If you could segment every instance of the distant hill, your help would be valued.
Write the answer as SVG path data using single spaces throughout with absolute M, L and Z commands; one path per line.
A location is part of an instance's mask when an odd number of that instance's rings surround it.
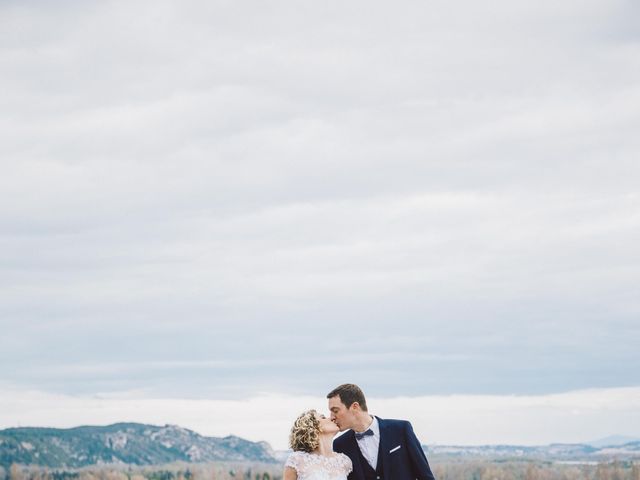
M 597 448 L 606 447 L 619 446 L 634 442 L 640 441 L 640 438 L 636 437 L 624 436 L 618 435 L 615 435 L 588 442 L 587 444 Z
M 621 459 L 640 459 L 640 442 L 635 441 L 619 445 L 606 445 L 599 447 L 586 444 L 554 444 L 543 446 L 488 445 L 480 446 L 463 446 L 437 445 L 423 446 L 424 450 L 431 456 L 450 457 L 473 457 L 489 459 L 536 459 L 554 461 L 605 461 L 614 458 Z
M 249 462 L 282 463 L 289 452 L 274 452 L 267 442 L 253 442 L 234 436 L 228 436 L 223 438 L 202 436 L 190 430 L 173 425 L 158 426 L 134 423 L 119 423 L 107 426 L 85 426 L 68 429 L 40 428 L 13 428 L 0 430 L 0 466 L 7 468 L 12 464 L 33 465 L 44 467 L 69 469 L 109 464 L 156 465 L 178 462 L 197 463 L 226 461 L 235 462 Z M 555 444 L 544 446 L 525 446 L 503 445 L 468 446 L 435 445 L 423 446 L 430 458 L 444 458 L 457 457 L 491 459 L 540 459 L 550 461 L 599 461 L 611 459 L 640 459 L 640 441 L 634 441 L 616 446 L 617 437 L 593 444 Z
M 0 430 L 0 466 L 7 467 L 14 463 L 26 465 L 35 465 L 52 468 L 76 468 L 93 465 L 114 464 L 154 465 L 179 461 L 190 462 L 233 461 L 278 462 L 272 449 L 267 442 L 253 442 L 234 436 L 229 436 L 222 438 L 202 436 L 190 430 L 173 425 L 157 426 L 134 423 L 118 423 L 107 426 L 84 426 L 68 429 L 40 428 L 13 428 Z

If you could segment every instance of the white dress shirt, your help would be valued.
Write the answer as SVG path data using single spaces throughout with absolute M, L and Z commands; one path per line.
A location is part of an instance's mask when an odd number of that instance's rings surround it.
M 361 452 L 371 467 L 375 470 L 377 465 L 380 437 L 380 431 L 378 421 L 376 417 L 372 416 L 373 420 L 371 424 L 368 428 L 373 432 L 373 435 L 364 436 L 362 439 L 356 439 Z

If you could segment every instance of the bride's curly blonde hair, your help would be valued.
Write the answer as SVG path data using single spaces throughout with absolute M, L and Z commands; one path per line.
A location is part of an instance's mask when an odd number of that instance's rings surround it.
M 296 419 L 289 435 L 289 446 L 294 451 L 298 451 L 311 452 L 319 446 L 319 435 L 320 425 L 318 420 L 316 417 L 316 410 L 312 409 L 304 412 Z

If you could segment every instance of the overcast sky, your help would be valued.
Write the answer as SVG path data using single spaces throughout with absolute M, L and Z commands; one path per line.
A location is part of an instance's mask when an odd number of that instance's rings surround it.
M 528 411 L 519 400 L 602 399 L 593 431 L 569 426 L 549 441 L 640 431 L 640 420 L 614 422 L 606 405 L 626 397 L 620 418 L 640 417 L 640 3 L 631 0 L 339 2 L 283 1 L 5 1 L 0 1 L 0 383 L 1 427 L 37 424 L 65 426 L 118 420 L 181 421 L 198 430 L 193 421 L 174 416 L 182 403 L 156 410 L 153 419 L 126 402 L 194 402 L 211 407 L 254 401 L 256 416 L 275 402 L 298 407 L 346 381 L 360 383 L 384 411 L 394 413 L 390 400 L 401 396 L 414 406 L 397 414 L 406 418 L 453 395 L 467 408 L 477 403 Z M 435 442 L 547 441 L 526 429 L 541 422 L 533 414 L 510 433 L 477 436 L 478 429 L 459 425 L 453 410 L 439 421 L 458 425 Z M 235 433 L 279 444 L 297 410 L 269 434 L 203 422 L 200 432 Z M 37 413 L 54 398 L 59 405 L 83 405 L 49 419 Z M 111 401 L 111 416 L 90 415 L 95 398 Z M 420 426 L 425 436 L 432 437 L 428 418 Z M 563 417 L 565 404 L 546 419 Z

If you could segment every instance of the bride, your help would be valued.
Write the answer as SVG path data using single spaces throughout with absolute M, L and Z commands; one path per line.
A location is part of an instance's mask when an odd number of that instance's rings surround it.
M 346 480 L 348 475 L 352 470 L 352 462 L 345 454 L 333 452 L 332 439 L 339 430 L 338 426 L 329 419 L 313 410 L 308 410 L 301 414 L 295 421 L 289 437 L 289 442 L 292 452 L 285 463 L 284 475 L 283 480 Z

